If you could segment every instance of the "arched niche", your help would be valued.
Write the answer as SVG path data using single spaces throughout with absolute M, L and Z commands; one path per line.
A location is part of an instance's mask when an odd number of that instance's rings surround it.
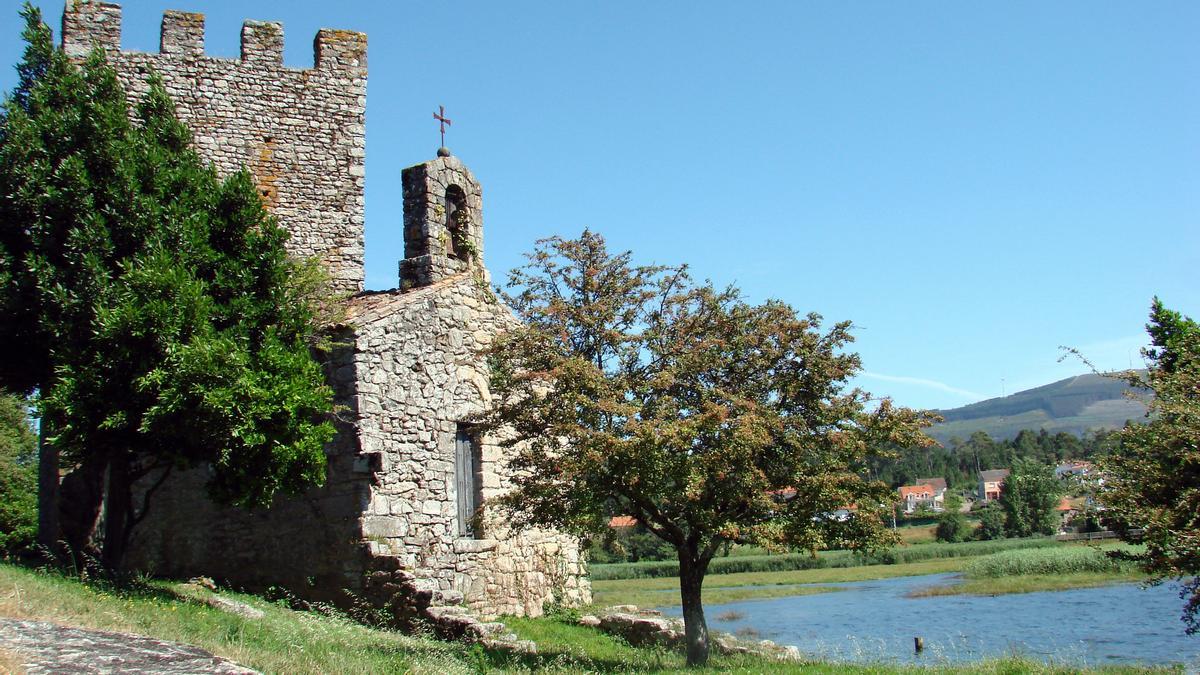
M 466 261 L 470 256 L 469 243 L 470 230 L 470 218 L 465 191 L 459 185 L 451 185 L 446 189 L 445 198 L 445 208 L 446 220 L 445 225 L 448 236 L 446 244 L 446 255 L 451 258 Z

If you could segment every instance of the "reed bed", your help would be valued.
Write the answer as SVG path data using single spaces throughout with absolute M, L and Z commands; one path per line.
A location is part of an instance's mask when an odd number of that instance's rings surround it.
M 1130 572 L 1136 569 L 1132 562 L 1121 560 L 1095 548 L 1079 546 L 1060 546 L 1062 547 L 1014 550 L 1005 551 L 981 557 L 966 564 L 963 570 L 965 576 L 972 579 L 991 578 L 1014 576 L 1078 574 L 1083 573 L 1107 573 Z M 1116 552 L 1129 547 L 1108 549 Z
M 814 556 L 807 553 L 773 555 L 747 555 L 714 559 L 707 572 L 711 575 L 754 572 L 770 572 L 910 563 L 934 559 L 982 556 L 1015 549 L 1028 549 L 1055 548 L 1064 546 L 1051 537 L 953 543 L 931 543 L 897 547 L 872 554 L 857 553 L 849 551 L 823 551 Z M 596 564 L 590 566 L 591 578 L 596 581 L 606 580 L 678 577 L 678 563 L 674 561 L 650 561 L 633 563 Z

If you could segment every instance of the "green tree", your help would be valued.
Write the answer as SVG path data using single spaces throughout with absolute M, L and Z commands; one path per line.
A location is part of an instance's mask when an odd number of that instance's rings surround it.
M 992 540 L 1005 538 L 1005 515 L 1003 509 L 997 504 L 993 502 L 985 505 L 977 511 L 980 523 L 977 535 L 981 540 Z
M 1053 467 L 1031 460 L 1019 459 L 1014 462 L 1010 475 L 1003 481 L 999 504 L 1005 515 L 1005 529 L 1008 535 L 1014 537 L 1025 537 L 1037 534 L 1052 534 L 1058 530 L 1059 520 L 1056 508 L 1063 494 L 1063 486 L 1055 476 Z
M 819 315 L 799 316 L 783 302 L 748 305 L 735 290 L 694 283 L 682 268 L 632 266 L 630 253 L 609 254 L 602 237 L 586 230 L 578 240 L 541 240 L 525 266 L 510 273 L 508 301 L 525 324 L 497 341 L 492 352 L 494 408 L 488 425 L 514 451 L 515 489 L 503 500 L 518 524 L 553 526 L 582 534 L 601 531 L 611 515 L 631 515 L 674 549 L 680 565 L 680 586 L 689 665 L 706 663 L 709 647 L 701 594 L 704 577 L 713 556 L 728 542 L 781 547 L 870 549 L 892 543 L 893 537 L 883 521 L 893 495 L 886 484 L 866 479 L 866 457 L 889 442 L 911 445 L 922 443 L 927 416 L 847 388 L 846 382 L 860 369 L 858 356 L 841 351 L 852 339 L 849 322 L 822 331 Z M 849 519 L 838 519 L 835 510 L 856 505 Z
M 965 516 L 961 513 L 955 511 L 941 514 L 938 518 L 935 534 L 937 540 L 945 542 L 957 542 L 966 540 L 970 538 L 971 528 Z
M 190 132 L 175 118 L 173 105 L 156 79 L 132 116 L 115 74 L 97 50 L 79 67 L 54 46 L 36 8 L 25 5 L 27 47 L 17 88 L 0 113 L 0 313 L 7 318 L 0 330 L 0 383 L 16 391 L 39 390 L 43 434 L 66 466 L 75 466 L 84 512 L 104 507 L 103 562 L 110 570 L 120 569 L 132 529 L 147 514 L 151 496 L 173 469 L 211 465 L 210 491 L 217 500 L 247 506 L 266 504 L 277 491 L 296 491 L 323 478 L 333 396 L 312 353 L 321 309 L 311 279 L 311 267 L 289 259 L 283 249 L 287 234 L 266 212 L 245 170 L 222 181 L 190 148 Z M 86 518 L 75 544 L 90 539 L 96 518 Z M 56 466 L 46 471 L 56 483 Z
M 33 544 L 37 528 L 36 495 L 36 439 L 30 423 L 27 405 L 22 398 L 6 394 L 0 394 L 0 555 L 8 556 L 17 553 Z
M 1126 376 L 1130 383 L 1150 392 L 1146 424 L 1128 424 L 1121 433 L 1121 448 L 1102 460 L 1103 484 L 1098 497 L 1107 508 L 1103 519 L 1126 540 L 1144 543 L 1146 552 L 1134 556 L 1147 572 L 1159 579 L 1176 578 L 1182 583 L 1181 596 L 1187 598 L 1183 618 L 1190 634 L 1200 631 L 1200 523 L 1200 408 L 1200 326 L 1195 321 L 1163 306 L 1159 299 L 1154 299 L 1147 328 L 1153 346 L 1143 352 L 1150 365 L 1144 376 L 1132 372 Z
M 947 489 L 944 494 L 943 501 L 943 509 L 949 513 L 957 513 L 961 511 L 963 506 L 963 497 L 955 490 Z

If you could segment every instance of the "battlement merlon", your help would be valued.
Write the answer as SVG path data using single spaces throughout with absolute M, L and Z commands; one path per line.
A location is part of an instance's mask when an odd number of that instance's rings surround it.
M 62 19 L 62 47 L 67 55 L 75 57 L 86 56 L 95 45 L 106 50 L 116 51 L 120 50 L 121 22 L 121 7 L 113 3 L 89 0 L 67 0 Z
M 169 10 L 164 13 L 161 27 L 160 40 L 160 54 L 177 54 L 189 57 L 204 56 L 205 18 L 203 14 Z
M 122 11 L 120 5 L 100 0 L 67 0 L 62 19 L 62 47 L 69 56 L 78 57 L 84 56 L 97 46 L 111 52 L 120 52 L 121 46 Z M 320 71 L 349 71 L 361 75 L 366 73 L 366 34 L 345 30 L 321 29 L 314 39 L 314 69 Z M 163 16 L 160 38 L 160 54 L 186 58 L 204 57 L 205 18 L 203 14 L 167 10 Z M 241 35 L 241 61 L 247 65 L 283 67 L 283 29 L 281 24 L 273 22 L 245 21 Z

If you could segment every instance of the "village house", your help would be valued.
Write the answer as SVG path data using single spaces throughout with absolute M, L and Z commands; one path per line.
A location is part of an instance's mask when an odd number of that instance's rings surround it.
M 898 488 L 899 498 L 904 513 L 910 515 L 919 510 L 924 509 L 935 512 L 942 512 L 944 508 L 944 501 L 947 485 L 944 478 L 918 478 L 913 485 L 906 485 Z
M 290 233 L 289 252 L 321 259 L 347 304 L 327 373 L 340 407 L 337 438 L 327 446 L 327 481 L 296 498 L 278 498 L 270 508 L 252 511 L 218 507 L 205 497 L 205 469 L 172 472 L 131 541 L 130 562 L 140 570 L 179 577 L 203 575 L 252 591 L 281 586 L 300 598 L 352 605 L 367 603 L 403 618 L 455 617 L 462 607 L 480 617 L 540 614 L 547 602 L 575 605 L 591 601 L 579 541 L 556 531 L 514 531 L 489 505 L 512 486 L 507 451 L 470 424 L 490 403 L 488 369 L 482 352 L 497 334 L 515 325 L 514 314 L 491 293 L 484 257 L 482 187 L 465 164 L 446 149 L 402 172 L 404 240 L 396 289 L 379 292 L 363 291 L 366 35 L 324 28 L 315 36 L 313 68 L 300 69 L 284 66 L 282 25 L 248 20 L 242 29 L 240 59 L 215 58 L 204 54 L 204 15 L 171 11 L 163 16 L 159 53 L 121 51 L 121 6 L 93 0 L 68 1 L 62 21 L 62 49 L 77 59 L 96 47 L 103 48 L 132 101 L 146 92 L 148 74 L 157 72 L 194 136 L 194 148 L 224 176 L 247 166 L 255 178 L 265 205 Z
M 979 478 L 978 497 L 984 502 L 989 502 L 998 499 L 1002 493 L 1003 483 L 1010 473 L 1010 469 L 992 469 L 979 472 Z
M 935 490 L 932 486 L 922 484 L 902 486 L 898 489 L 899 496 L 902 507 L 904 513 L 910 515 L 921 509 L 937 512 L 943 511 L 944 490 L 940 491 Z
M 1056 466 L 1055 471 L 1055 477 L 1061 479 L 1078 478 L 1082 479 L 1090 475 L 1093 471 L 1093 466 L 1091 462 L 1085 461 L 1064 461 Z
M 615 530 L 627 529 L 632 528 L 637 526 L 638 522 L 636 518 L 632 516 L 623 515 L 621 516 L 615 516 L 610 519 L 608 527 Z

